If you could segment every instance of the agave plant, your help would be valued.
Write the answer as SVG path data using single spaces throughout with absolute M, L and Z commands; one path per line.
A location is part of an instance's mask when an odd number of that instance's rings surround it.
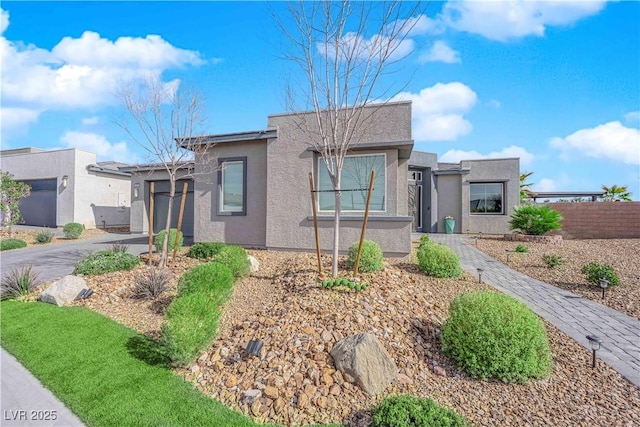
M 37 287 L 40 283 L 38 274 L 32 270 L 32 265 L 25 265 L 21 267 L 13 269 L 5 278 L 3 278 L 0 287 L 0 295 L 2 300 L 9 299 L 23 299 Z

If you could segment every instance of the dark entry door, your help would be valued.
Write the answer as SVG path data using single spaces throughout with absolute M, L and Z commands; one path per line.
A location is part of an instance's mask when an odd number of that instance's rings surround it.
M 26 225 L 50 227 L 57 227 L 57 221 L 56 211 L 57 207 L 57 178 L 52 179 L 32 180 L 24 180 L 23 182 L 27 184 L 31 187 L 31 191 L 30 195 L 20 200 L 19 205 L 20 211 Z
M 410 170 L 409 172 L 408 191 L 409 215 L 413 216 L 413 231 L 420 232 L 424 232 L 423 221 L 423 171 L 415 170 Z
M 184 236 L 193 237 L 194 227 L 194 192 L 192 180 L 180 180 L 176 182 L 176 193 L 174 198 L 171 219 L 171 228 L 176 228 L 178 220 L 179 212 L 182 196 L 182 190 L 184 181 L 188 183 L 186 200 L 182 223 L 182 231 Z M 170 184 L 167 179 L 166 181 L 155 181 L 154 214 L 154 221 L 153 232 L 156 234 L 165 229 L 170 195 Z

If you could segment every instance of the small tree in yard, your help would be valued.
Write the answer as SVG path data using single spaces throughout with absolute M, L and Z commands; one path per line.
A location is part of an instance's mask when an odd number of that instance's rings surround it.
M 203 142 L 202 127 L 204 122 L 203 109 L 203 96 L 198 92 L 179 89 L 173 82 L 165 83 L 156 78 L 148 77 L 142 85 L 126 84 L 118 88 L 117 94 L 130 117 L 116 119 L 116 123 L 129 135 L 134 142 L 145 150 L 152 161 L 157 163 L 168 173 L 170 186 L 167 215 L 166 220 L 165 234 L 169 236 L 177 179 L 193 178 L 195 170 L 190 162 L 194 161 L 204 168 L 197 173 L 207 173 L 206 165 L 212 163 L 206 155 L 206 146 Z M 162 267 L 166 265 L 168 250 L 168 239 L 164 239 L 159 264 Z M 154 232 L 150 224 L 150 233 Z
M 22 221 L 22 215 L 21 215 L 18 202 L 22 198 L 26 197 L 30 194 L 31 190 L 30 186 L 25 183 L 15 181 L 10 173 L 4 171 L 0 171 L 1 176 L 0 195 L 0 208 L 2 216 L 2 226 L 8 226 L 11 231 L 11 225 L 14 225 Z
M 338 261 L 342 171 L 346 154 L 355 145 L 366 130 L 377 107 L 365 108 L 374 105 L 384 106 L 382 99 L 391 99 L 401 88 L 391 94 L 389 87 L 380 88 L 382 77 L 394 71 L 396 66 L 407 56 L 407 36 L 416 24 L 421 7 L 418 2 L 408 6 L 402 2 L 358 2 L 346 1 L 298 2 L 288 4 L 288 14 L 276 16 L 277 23 L 290 44 L 284 56 L 301 71 L 301 79 L 289 84 L 286 101 L 288 109 L 294 113 L 298 128 L 308 137 L 308 142 L 322 156 L 335 196 L 332 275 L 336 276 L 338 272 Z M 290 22 L 284 22 L 283 16 L 290 18 Z

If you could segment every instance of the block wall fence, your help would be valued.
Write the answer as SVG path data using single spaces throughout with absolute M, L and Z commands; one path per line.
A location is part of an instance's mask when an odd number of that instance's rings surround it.
M 561 224 L 562 228 L 560 233 L 564 238 L 573 239 L 640 238 L 640 202 L 581 202 L 579 203 L 553 203 L 547 204 L 553 209 L 561 213 L 564 218 Z

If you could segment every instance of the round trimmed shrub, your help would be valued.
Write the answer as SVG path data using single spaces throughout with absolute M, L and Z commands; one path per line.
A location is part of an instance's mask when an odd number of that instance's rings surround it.
M 545 205 L 533 204 L 523 204 L 525 205 L 516 206 L 509 222 L 512 230 L 518 230 L 529 235 L 543 235 L 549 231 L 561 229 L 560 222 L 563 218 L 560 213 Z
M 455 360 L 460 368 L 471 375 L 484 379 L 493 378 L 508 382 L 524 382 L 530 379 L 545 378 L 551 373 L 552 359 L 544 324 L 526 305 L 504 294 L 486 291 L 477 291 L 458 295 L 451 303 L 449 309 L 450 316 L 443 325 L 441 332 L 441 341 L 444 352 Z
M 27 246 L 27 244 L 24 240 L 18 239 L 4 239 L 0 241 L 0 251 L 10 250 L 14 249 L 23 248 Z
M 227 246 L 222 249 L 216 257 L 214 262 L 227 266 L 231 271 L 234 277 L 241 277 L 249 275 L 250 271 L 251 265 L 246 252 L 242 247 L 236 246 Z
M 66 239 L 78 239 L 82 233 L 85 227 L 81 224 L 73 222 L 64 225 L 63 230 Z
M 363 244 L 359 262 L 359 272 L 373 272 L 382 270 L 383 266 L 383 253 L 380 247 L 376 242 L 365 240 Z M 350 246 L 347 261 L 348 268 L 354 268 L 358 251 L 359 242 L 355 242 Z
M 155 237 L 154 245 L 157 251 L 161 253 L 166 233 L 166 230 L 161 230 Z M 168 250 L 173 252 L 174 248 L 175 242 L 176 237 L 177 229 L 171 228 L 169 232 Z M 183 233 L 180 231 L 178 241 L 178 250 L 182 249 L 183 243 Z
M 418 265 L 421 271 L 430 276 L 440 278 L 452 278 L 461 276 L 462 272 L 458 256 L 454 251 L 443 245 L 429 241 L 425 241 L 420 243 L 417 254 L 418 261 Z
M 130 270 L 139 264 L 140 261 L 138 257 L 128 253 L 116 251 L 108 251 L 102 251 L 89 255 L 76 264 L 73 274 L 93 275 L 97 275 L 115 271 Z
M 449 409 L 442 407 L 430 399 L 425 399 L 407 395 L 387 397 L 378 405 L 374 411 L 371 427 L 466 427 L 470 425 L 464 417 Z
M 604 279 L 608 281 L 610 286 L 616 286 L 620 285 L 620 280 L 614 269 L 611 265 L 606 264 L 592 263 L 582 266 L 581 272 L 586 275 L 587 281 L 593 284 L 599 285 L 599 280 Z
M 191 246 L 187 255 L 192 258 L 200 259 L 211 258 L 218 254 L 226 245 L 221 242 L 199 242 L 195 243 Z

